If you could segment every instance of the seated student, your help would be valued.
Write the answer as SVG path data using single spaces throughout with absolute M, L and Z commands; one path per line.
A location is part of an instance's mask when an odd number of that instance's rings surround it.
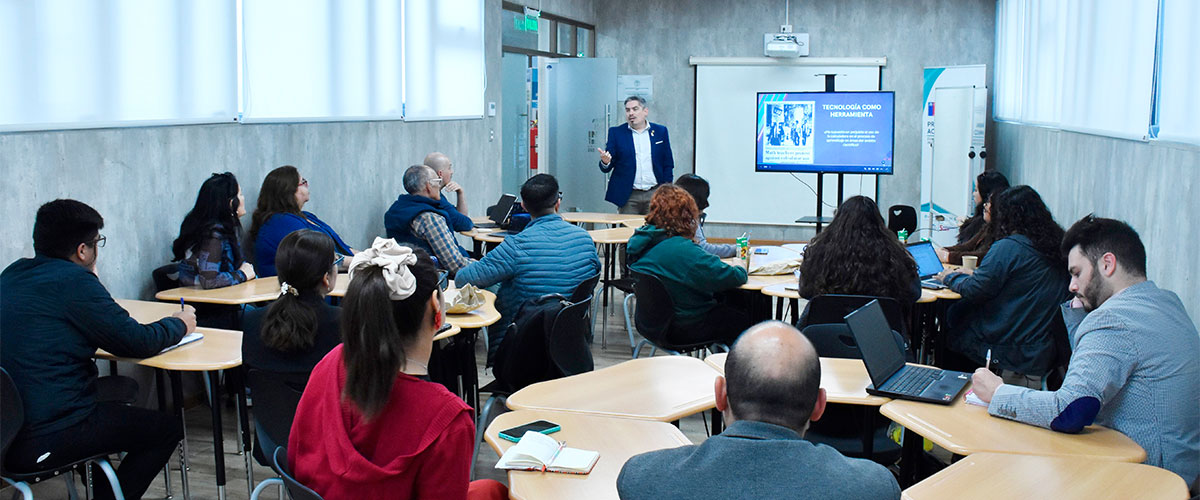
M 810 443 L 803 438 L 810 422 L 819 420 L 826 407 L 825 390 L 820 388 L 821 368 L 814 346 L 796 329 L 781 322 L 764 322 L 749 329 L 734 345 L 726 360 L 724 377 L 716 377 L 714 388 L 717 409 L 722 412 L 727 429 L 700 444 L 650 452 L 631 457 L 622 468 L 616 484 L 621 499 L 680 498 L 801 498 L 826 499 L 900 499 L 900 489 L 894 476 L 884 467 L 869 460 L 848 458 L 826 445 Z
M 503 317 L 496 325 L 488 328 L 489 342 L 489 356 L 494 356 L 520 305 L 528 299 L 554 293 L 570 296 L 579 283 L 600 273 L 600 262 L 593 241 L 587 231 L 573 224 L 565 222 L 557 212 L 561 201 L 558 183 L 552 175 L 538 174 L 526 181 L 521 189 L 521 201 L 533 219 L 520 233 L 506 237 L 501 244 L 489 252 L 480 260 L 461 269 L 456 276 L 456 285 L 471 284 L 483 288 L 500 283 L 496 306 Z
M 710 192 L 710 185 L 705 179 L 693 174 L 684 174 L 676 181 L 676 185 L 688 192 L 694 199 L 700 212 L 694 240 L 704 250 L 720 258 L 728 258 L 737 255 L 737 246 L 733 244 L 715 244 L 707 242 L 703 232 L 703 227 L 706 216 L 704 210 L 709 206 L 708 199 Z
M 702 250 L 693 240 L 698 221 L 699 211 L 692 197 L 683 189 L 673 184 L 663 184 L 657 188 L 651 199 L 645 226 L 638 228 L 628 242 L 627 253 L 631 270 L 656 276 L 662 281 L 674 303 L 674 324 L 666 339 L 674 343 L 685 344 L 709 341 L 731 344 L 743 330 L 751 324 L 748 316 L 743 310 L 718 302 L 714 294 L 739 287 L 747 282 L 747 271 L 744 267 L 727 265 L 715 256 Z
M 275 259 L 280 284 L 280 297 L 267 307 L 246 310 L 243 321 L 242 359 L 246 367 L 281 373 L 310 373 L 315 365 L 333 348 L 341 342 L 339 327 L 340 308 L 326 303 L 323 299 L 334 288 L 337 278 L 337 263 L 342 258 L 335 255 L 333 240 L 323 233 L 311 230 L 299 230 L 288 235 L 279 244 Z
M 915 261 L 893 233 L 889 231 L 875 202 L 866 196 L 854 196 L 844 201 L 836 211 L 833 221 L 806 246 L 800 270 L 799 293 L 806 300 L 824 294 L 868 295 L 895 298 L 906 311 L 921 295 L 920 282 Z
M 452 277 L 461 269 L 472 262 L 466 250 L 458 244 L 450 227 L 450 217 L 440 204 L 440 191 L 442 181 L 431 168 L 423 165 L 415 165 L 408 168 L 403 177 L 403 183 L 407 194 L 400 195 L 384 215 L 384 223 L 388 237 L 435 255 L 439 266 L 449 271 Z
M 1009 182 L 1003 174 L 995 170 L 985 170 L 976 177 L 973 193 L 975 208 L 973 215 L 964 221 L 959 227 L 957 242 L 960 246 L 975 237 L 986 224 L 984 206 L 993 196 L 1009 188 Z
M 96 400 L 97 367 L 93 359 L 98 347 L 120 357 L 146 358 L 176 343 L 195 328 L 194 310 L 190 306 L 152 324 L 139 324 L 112 298 L 94 272 L 99 250 L 107 239 L 98 232 L 104 225 L 101 215 L 84 203 L 62 198 L 45 204 L 38 209 L 33 233 L 35 257 L 17 260 L 0 274 L 3 299 L 0 303 L 0 365 L 10 373 L 24 404 L 24 424 L 8 450 L 6 469 L 22 473 L 54 468 L 104 452 L 126 452 L 116 473 L 125 498 L 139 499 L 177 447 L 184 433 L 179 419 L 163 412 Z M 114 498 L 107 477 L 97 470 L 93 475 L 96 498 Z
M 993 415 L 1072 434 L 1093 423 L 1112 428 L 1130 437 L 1147 451 L 1146 463 L 1178 473 L 1196 494 L 1200 486 L 1200 335 L 1177 295 L 1146 280 L 1146 252 L 1136 231 L 1121 221 L 1088 216 L 1075 223 L 1062 239 L 1061 250 L 1068 255 L 1070 290 L 1076 298 L 1062 307 L 1062 313 L 1069 327 L 1072 352 L 1066 377 L 1058 391 L 1046 392 L 1005 384 L 1001 378 L 980 367 L 973 376 L 975 394 L 989 404 L 988 411 Z
M 474 224 L 468 215 L 468 204 L 463 187 L 452 180 L 454 172 L 453 162 L 444 153 L 434 152 L 427 155 L 424 159 L 423 164 L 433 169 L 441 182 L 439 206 L 447 215 L 447 222 L 451 229 L 456 232 L 468 231 L 474 228 Z M 444 192 L 456 192 L 457 205 L 451 205 Z
M 995 366 L 1002 369 L 1007 382 L 1040 388 L 1041 378 L 1056 364 L 1056 351 L 1053 335 L 1059 303 L 1069 296 L 1067 288 L 1069 280 L 1059 248 L 1064 233 L 1036 192 L 1028 186 L 1014 186 L 994 196 L 992 207 L 997 240 L 989 250 L 985 260 L 973 271 L 960 268 L 943 272 L 941 280 L 963 298 L 948 308 L 948 348 L 944 361 L 937 364 L 943 368 L 971 370 L 984 364 L 989 348 Z
M 198 286 L 204 289 L 218 288 L 238 284 L 255 278 L 254 266 L 245 260 L 240 246 L 241 230 L 240 217 L 246 214 L 244 197 L 235 176 L 230 172 L 214 174 L 203 183 L 193 209 L 187 214 L 181 226 L 179 236 L 173 243 L 174 260 L 179 262 L 178 273 L 180 286 Z
M 394 240 L 377 238 L 373 246 L 356 255 L 350 267 L 351 281 L 344 299 L 341 322 L 344 344 L 336 347 L 315 366 L 299 404 L 289 438 L 288 459 L 296 478 L 328 500 L 372 498 L 413 499 L 467 499 L 475 430 L 470 407 L 440 384 L 430 382 L 427 369 L 433 346 L 433 337 L 444 321 L 442 295 L 438 287 L 438 274 L 426 253 L 396 244 Z M 480 488 L 500 499 L 507 495 L 502 485 L 493 481 L 471 483 L 470 489 Z
M 943 262 L 956 265 L 962 265 L 963 256 L 974 256 L 981 260 L 985 257 L 988 251 L 995 240 L 995 230 L 992 220 L 992 201 L 990 197 L 983 205 L 983 214 L 984 224 L 968 241 L 959 244 L 937 249 L 938 258 Z
M 255 268 L 259 276 L 276 276 L 274 259 L 279 242 L 291 232 L 302 229 L 310 229 L 322 232 L 334 240 L 337 252 L 344 255 L 353 255 L 354 251 L 330 226 L 319 219 L 311 212 L 303 211 L 303 207 L 310 200 L 309 181 L 301 177 L 295 167 L 287 165 L 272 170 L 264 179 L 259 195 L 256 209 L 253 214 L 249 239 L 254 242 Z

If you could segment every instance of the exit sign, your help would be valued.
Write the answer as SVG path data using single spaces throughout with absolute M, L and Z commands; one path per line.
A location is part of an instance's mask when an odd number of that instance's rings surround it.
M 538 17 L 524 16 L 526 17 L 514 17 L 514 26 L 516 30 L 521 31 L 538 32 Z

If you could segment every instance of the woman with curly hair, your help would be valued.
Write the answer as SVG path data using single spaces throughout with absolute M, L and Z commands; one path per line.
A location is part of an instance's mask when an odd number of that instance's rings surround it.
M 981 262 L 996 239 L 992 215 L 992 201 L 990 197 L 982 206 L 983 225 L 966 241 L 959 244 L 936 249 L 937 255 L 942 262 L 957 265 L 962 265 L 963 256 L 976 256 Z
M 875 202 L 864 196 L 854 196 L 844 201 L 839 207 L 833 220 L 827 228 L 813 238 L 806 248 L 800 270 L 799 294 L 807 299 L 826 294 L 866 295 L 895 298 L 906 311 L 922 295 L 916 262 L 886 225 Z
M 678 344 L 698 344 L 708 342 L 720 342 L 730 346 L 740 333 L 751 325 L 750 319 L 742 310 L 718 302 L 716 294 L 739 286 L 747 282 L 747 272 L 744 267 L 727 265 L 714 255 L 707 252 L 693 241 L 699 219 L 699 211 L 693 198 L 687 191 L 673 184 L 663 184 L 656 189 L 651 200 L 645 226 L 638 228 L 628 242 L 627 251 L 630 270 L 655 276 L 662 281 L 674 303 L 674 322 L 666 340 Z
M 964 298 L 948 309 L 949 347 L 953 353 L 937 365 L 947 368 L 970 369 L 983 365 L 989 349 L 995 367 L 1000 368 L 1006 383 L 1040 387 L 1040 378 L 1056 365 L 1054 332 L 1061 327 L 1058 305 L 1069 298 L 1066 264 L 1059 250 L 1065 232 L 1056 222 L 1037 192 L 1028 186 L 1014 186 L 994 196 L 991 208 L 996 239 L 983 262 L 974 271 L 959 269 L 943 273 L 942 281 Z

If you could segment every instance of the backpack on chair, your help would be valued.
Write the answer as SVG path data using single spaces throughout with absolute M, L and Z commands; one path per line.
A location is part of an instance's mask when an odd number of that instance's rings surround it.
M 557 377 L 555 368 L 548 354 L 546 339 L 554 324 L 555 319 L 560 311 L 571 304 L 565 297 L 559 294 L 549 294 L 527 300 L 519 307 L 514 323 L 510 325 L 496 354 L 494 373 L 501 388 L 514 392 L 528 385 Z

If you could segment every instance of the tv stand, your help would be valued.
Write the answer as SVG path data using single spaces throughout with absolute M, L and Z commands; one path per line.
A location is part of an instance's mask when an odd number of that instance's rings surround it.
M 815 232 L 819 234 L 824 225 L 832 222 L 833 217 L 823 217 L 823 204 L 824 173 L 818 173 L 816 193 L 817 202 L 816 215 L 814 216 L 803 217 L 795 221 L 796 223 L 809 224 L 815 224 L 816 228 Z M 844 187 L 844 173 L 837 173 L 837 196 L 839 205 L 843 199 Z

